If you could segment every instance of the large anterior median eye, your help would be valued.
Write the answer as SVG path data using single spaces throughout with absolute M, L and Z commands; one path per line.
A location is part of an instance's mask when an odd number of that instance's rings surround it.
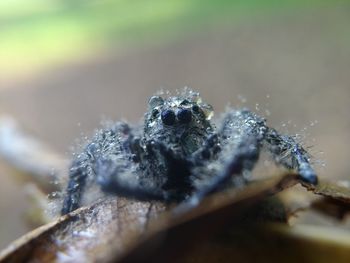
M 180 123 L 187 124 L 185 123 L 190 123 L 192 119 L 192 114 L 191 110 L 187 109 L 180 109 L 177 113 L 177 119 L 178 119 Z
M 161 118 L 163 123 L 166 125 L 173 125 L 175 123 L 176 117 L 174 111 L 167 109 L 169 110 L 164 110 L 161 114 Z

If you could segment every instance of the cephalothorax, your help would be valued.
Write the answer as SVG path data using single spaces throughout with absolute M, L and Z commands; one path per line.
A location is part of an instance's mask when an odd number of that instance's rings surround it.
M 210 193 L 232 186 L 242 186 L 249 180 L 249 173 L 257 162 L 261 150 L 266 149 L 272 156 L 277 163 L 287 168 L 296 170 L 303 181 L 310 184 L 317 184 L 317 177 L 309 161 L 309 153 L 290 136 L 280 134 L 275 130 L 266 126 L 265 120 L 249 110 L 243 109 L 239 110 L 231 109 L 226 112 L 216 124 L 212 121 L 213 111 L 211 106 L 203 102 L 198 93 L 186 89 L 175 96 L 169 96 L 165 98 L 158 96 L 151 96 L 143 125 L 132 126 L 124 122 L 119 122 L 99 131 L 72 163 L 70 170 L 68 187 L 61 214 L 65 214 L 78 208 L 85 188 L 88 184 L 96 182 L 101 187 L 102 191 L 141 200 L 157 200 L 167 202 L 188 202 L 194 205 Z

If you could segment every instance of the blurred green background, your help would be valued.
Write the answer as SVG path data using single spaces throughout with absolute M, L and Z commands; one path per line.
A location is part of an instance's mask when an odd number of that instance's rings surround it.
M 350 104 L 350 2 L 337 0 L 330 1 L 320 0 L 249 1 L 167 0 L 1 0 L 0 5 L 0 113 L 12 116 L 29 132 L 50 145 L 67 158 L 71 157 L 70 148 L 81 134 L 91 135 L 103 117 L 114 119 L 126 118 L 135 122 L 141 118 L 146 107 L 147 98 L 154 92 L 162 88 L 171 90 L 188 86 L 199 91 L 208 102 L 219 112 L 228 104 L 249 107 L 268 118 L 269 124 L 291 134 L 303 134 L 305 145 L 309 145 L 317 163 L 317 168 L 321 176 L 348 178 L 349 174 Z M 23 185 L 16 181 L 4 161 L 0 159 L 0 248 L 27 231 L 28 227 L 23 222 L 22 216 L 28 204 L 23 195 Z

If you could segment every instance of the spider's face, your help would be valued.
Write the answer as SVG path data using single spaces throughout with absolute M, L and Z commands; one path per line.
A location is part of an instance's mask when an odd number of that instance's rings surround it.
M 170 97 L 165 99 L 159 96 L 154 96 L 149 99 L 149 109 L 145 117 L 145 127 L 144 134 L 146 138 L 159 140 L 171 145 L 169 145 L 170 147 L 180 149 L 185 153 L 192 153 L 202 146 L 204 139 L 214 131 L 210 120 L 213 115 L 212 107 L 209 104 L 203 103 L 198 93 L 192 92 L 188 92 L 179 96 Z

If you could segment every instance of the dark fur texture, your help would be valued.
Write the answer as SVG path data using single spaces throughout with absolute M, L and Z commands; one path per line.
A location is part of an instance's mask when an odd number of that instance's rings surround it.
M 228 110 L 224 115 L 217 128 L 211 120 L 213 112 L 210 105 L 202 102 L 198 93 L 189 90 L 185 90 L 176 96 L 163 99 L 159 96 L 153 96 L 150 100 L 143 127 L 137 126 L 133 127 L 126 123 L 119 122 L 106 129 L 100 130 L 88 144 L 80 155 L 74 160 L 70 169 L 68 186 L 61 214 L 69 213 L 79 207 L 86 185 L 91 182 L 99 184 L 104 192 L 111 193 L 141 200 L 160 200 L 166 202 L 187 202 L 192 205 L 196 205 L 207 195 L 228 186 L 235 186 L 245 184 L 248 180 L 247 175 L 254 167 L 263 148 L 269 151 L 277 163 L 289 169 L 294 169 L 300 174 L 300 178 L 307 183 L 317 184 L 317 177 L 309 162 L 309 156 L 305 149 L 290 136 L 280 135 L 277 131 L 266 126 L 265 120 L 248 110 Z

